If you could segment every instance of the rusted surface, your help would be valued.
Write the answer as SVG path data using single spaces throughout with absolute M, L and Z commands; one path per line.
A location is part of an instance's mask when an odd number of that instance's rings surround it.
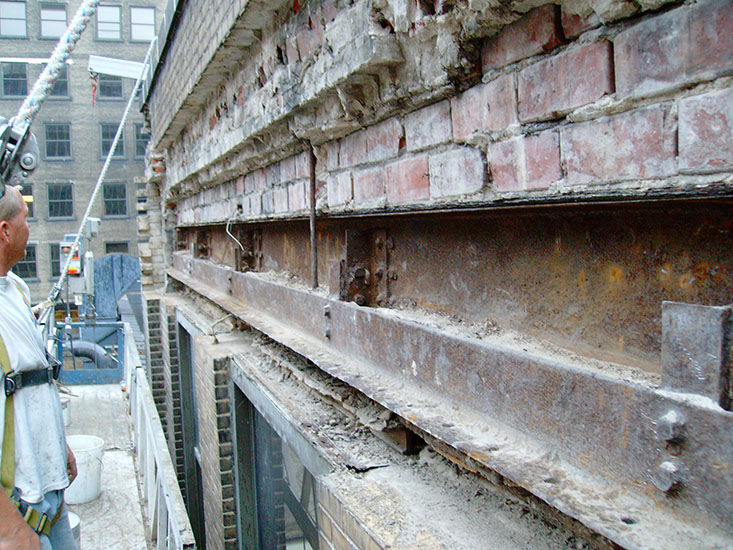
M 294 350 L 438 439 L 446 442 L 484 467 L 494 469 L 564 512 L 628 548 L 720 548 L 730 544 L 733 513 L 733 486 L 729 474 L 733 459 L 733 415 L 704 398 L 695 399 L 688 394 L 660 390 L 575 367 L 566 362 L 416 324 L 393 315 L 297 289 L 250 274 L 234 273 L 207 262 L 179 256 L 173 276 Z M 684 418 L 684 436 L 675 425 L 676 418 Z M 232 288 L 221 286 L 231 272 Z
M 661 304 L 664 300 L 713 306 L 733 304 L 733 222 L 730 216 L 731 202 L 708 200 L 697 202 L 620 206 L 596 206 L 480 212 L 469 214 L 318 220 L 318 270 L 325 282 L 335 263 L 346 261 L 344 278 L 355 279 L 349 272 L 360 256 L 372 279 L 366 293 L 354 289 L 345 296 L 352 301 L 360 294 L 367 305 L 387 304 L 441 313 L 491 329 L 504 327 L 540 337 L 586 356 L 630 365 L 659 374 L 661 342 Z M 309 232 L 306 221 L 258 225 L 262 232 L 262 260 L 256 270 L 288 273 L 308 282 L 311 277 Z M 390 237 L 388 288 L 376 290 L 374 278 L 380 262 L 374 249 L 357 253 L 346 235 L 370 235 L 382 230 Z M 216 240 L 234 250 L 233 241 L 219 228 L 212 228 L 212 260 L 234 266 L 236 262 L 217 252 Z

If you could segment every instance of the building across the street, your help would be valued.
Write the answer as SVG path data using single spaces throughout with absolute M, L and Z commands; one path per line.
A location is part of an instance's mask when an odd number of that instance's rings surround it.
M 37 138 L 42 161 L 31 177 L 24 194 L 33 196 L 30 221 L 31 233 L 26 258 L 13 269 L 29 283 L 35 301 L 44 298 L 58 278 L 63 259 L 59 253 L 59 243 L 65 235 L 75 233 L 84 214 L 134 85 L 134 80 L 100 74 L 92 81 L 88 67 L 89 55 L 95 55 L 142 63 L 162 14 L 163 2 L 154 0 L 101 2 L 48 98 L 35 117 L 31 130 Z M 9 118 L 15 115 L 82 2 L 78 0 L 51 2 L 2 0 L 0 6 L 0 116 Z M 135 178 L 143 174 L 145 153 L 148 137 L 143 130 L 143 120 L 136 100 L 129 115 L 120 141 L 91 215 L 100 218 L 99 234 L 90 244 L 96 260 L 109 253 L 123 253 L 137 256 L 136 191 Z M 85 240 L 83 245 L 88 251 L 90 243 Z

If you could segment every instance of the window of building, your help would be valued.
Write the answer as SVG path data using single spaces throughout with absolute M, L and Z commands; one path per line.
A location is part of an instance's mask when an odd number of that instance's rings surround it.
M 13 272 L 20 277 L 24 279 L 30 279 L 37 278 L 36 249 L 36 244 L 28 244 L 26 248 L 26 254 L 24 259 L 15 264 L 13 268 Z
M 122 85 L 122 77 L 100 74 L 98 81 L 98 93 L 100 98 L 123 98 Z
M 109 242 L 105 244 L 105 250 L 106 254 L 120 253 L 125 254 L 129 254 L 129 244 L 126 242 Z
M 121 40 L 121 10 L 120 6 L 100 5 L 97 9 L 97 38 L 103 40 Z
M 62 159 L 71 158 L 70 123 L 49 123 L 45 125 L 45 148 L 46 158 L 51 159 Z
M 66 14 L 66 7 L 62 4 L 49 4 L 45 5 L 41 5 L 40 11 L 41 29 L 41 38 L 58 38 L 62 36 L 66 30 L 67 25 Z
M 27 183 L 22 185 L 22 190 L 21 192 L 24 197 L 29 197 L 33 198 L 33 184 Z M 34 218 L 34 201 L 26 202 L 28 210 L 28 218 Z
M 22 97 L 26 96 L 28 91 L 27 80 L 27 65 L 24 63 L 11 63 L 0 63 L 0 68 L 2 72 L 2 92 L 3 96 L 18 96 Z
M 49 95 L 52 97 L 69 97 L 69 92 L 68 69 L 66 65 L 63 65 L 60 69 L 59 74 Z
M 48 196 L 49 218 L 68 218 L 73 216 L 73 184 L 69 182 L 63 183 L 53 183 L 48 185 Z
M 131 40 L 149 42 L 155 37 L 155 12 L 154 8 L 130 7 L 131 31 Z
M 105 216 L 126 216 L 127 213 L 126 183 L 105 183 L 103 187 L 104 203 L 104 212 Z
M 60 277 L 61 272 L 60 247 L 58 243 L 51 243 L 50 246 L 50 260 L 51 274 L 52 278 Z
M 143 132 L 143 125 L 138 123 L 134 125 L 135 133 L 135 157 L 145 157 L 147 145 L 149 141 L 149 134 Z
M 324 459 L 303 451 L 309 446 L 306 440 L 294 429 L 288 428 L 280 413 L 280 409 L 254 386 L 246 383 L 242 386 L 235 380 L 234 395 L 234 409 L 235 481 L 238 485 L 237 500 L 235 506 L 239 531 L 243 535 L 242 546 L 271 550 L 284 547 L 310 550 L 319 548 L 315 485 L 315 478 L 329 470 Z M 289 442 L 302 442 L 292 447 Z M 288 434 L 287 442 L 282 434 Z
M 25 2 L 7 1 L 0 1 L 0 36 L 5 37 L 25 37 L 27 34 L 26 19 L 26 6 Z
M 101 123 L 101 146 L 102 156 L 106 157 L 108 155 L 113 143 L 118 127 L 118 125 L 114 123 Z M 123 131 L 117 144 L 113 157 L 124 157 L 124 131 Z

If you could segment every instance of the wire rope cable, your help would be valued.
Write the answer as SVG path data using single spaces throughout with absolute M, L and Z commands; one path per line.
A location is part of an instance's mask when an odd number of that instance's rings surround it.
M 92 16 L 95 12 L 100 0 L 86 0 L 78 9 L 71 23 L 59 40 L 46 66 L 35 83 L 30 93 L 25 99 L 16 116 L 16 120 L 25 121 L 30 124 L 43 103 L 50 93 L 61 72 L 61 68 L 68 59 Z
M 87 208 L 79 226 L 78 232 L 66 258 L 64 265 L 58 280 L 52 288 L 46 301 L 36 306 L 39 310 L 47 308 L 54 303 L 60 293 L 66 278 L 68 268 L 72 260 L 75 251 L 77 250 L 93 206 L 101 188 L 123 130 L 128 115 L 143 78 L 148 69 L 153 50 L 157 40 L 155 36 L 151 42 L 140 73 L 136 81 L 127 104 L 113 141 L 98 179 L 88 203 Z

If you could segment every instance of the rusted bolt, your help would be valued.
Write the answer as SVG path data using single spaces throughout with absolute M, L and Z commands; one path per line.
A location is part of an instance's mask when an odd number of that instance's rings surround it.
M 325 317 L 330 318 L 331 314 L 330 305 L 325 305 L 323 308 L 323 313 Z
M 324 331 L 324 337 L 328 339 L 332 338 L 331 337 L 331 330 L 330 328 L 326 328 Z
M 659 465 L 655 474 L 653 477 L 653 484 L 661 491 L 668 493 L 677 489 L 682 483 L 682 475 L 681 470 L 678 464 L 671 460 L 666 460 Z
M 361 294 L 357 294 L 354 299 L 355 303 L 360 306 L 364 306 L 365 305 L 367 301 L 365 296 Z
M 384 245 L 384 241 L 382 237 L 377 237 L 375 241 L 377 248 L 381 249 Z
M 364 279 L 368 278 L 369 274 L 369 272 L 365 267 L 361 266 L 358 267 L 354 269 L 354 278 L 360 279 Z
M 672 409 L 659 418 L 657 425 L 657 432 L 662 439 L 669 442 L 682 440 L 684 436 L 685 418 L 677 411 Z
M 394 271 L 389 274 L 389 278 L 394 281 L 398 280 L 398 274 Z
M 388 251 L 394 249 L 394 242 L 392 238 L 393 237 L 388 237 L 386 243 Z

